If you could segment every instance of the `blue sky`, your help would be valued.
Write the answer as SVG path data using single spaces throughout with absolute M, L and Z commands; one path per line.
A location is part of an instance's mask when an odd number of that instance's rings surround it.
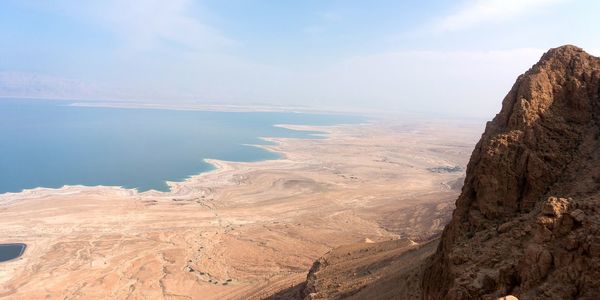
M 347 1 L 171 0 L 109 0 L 71 1 L 7 0 L 0 3 L 0 95 L 98 100 L 175 101 L 195 101 L 215 103 L 298 105 L 329 108 L 383 111 L 443 113 L 490 118 L 498 109 L 501 101 L 517 76 L 531 66 L 546 49 L 564 44 L 575 44 L 594 54 L 599 55 L 600 1 L 552 0 L 374 1 Z

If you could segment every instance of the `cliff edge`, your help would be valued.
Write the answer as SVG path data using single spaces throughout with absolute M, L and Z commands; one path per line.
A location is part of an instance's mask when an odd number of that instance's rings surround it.
M 501 111 L 487 126 L 470 159 L 464 185 L 451 221 L 443 232 L 437 251 L 427 262 L 421 284 L 424 299 L 493 299 L 510 294 L 522 299 L 599 299 L 600 290 L 600 58 L 589 55 L 580 48 L 568 45 L 549 50 L 531 69 L 519 77 L 503 102 Z

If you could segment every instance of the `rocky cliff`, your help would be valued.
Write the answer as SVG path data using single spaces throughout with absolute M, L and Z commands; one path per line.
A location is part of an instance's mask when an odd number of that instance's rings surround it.
M 432 241 L 420 244 L 404 239 L 375 243 L 360 243 L 342 246 L 332 250 L 314 263 L 308 274 L 306 283 L 302 287 L 298 298 L 307 300 L 328 299 L 418 299 L 421 293 L 420 288 L 420 278 L 423 271 L 423 261 L 434 253 L 438 241 Z M 282 298 L 279 299 L 289 299 L 293 297 Z
M 424 299 L 490 299 L 511 294 L 521 299 L 600 299 L 600 58 L 592 56 L 571 45 L 549 50 L 529 71 L 520 76 L 504 100 L 500 113 L 490 122 L 473 152 L 467 170 L 467 177 L 451 221 L 444 231 L 437 251 L 427 263 L 421 284 Z

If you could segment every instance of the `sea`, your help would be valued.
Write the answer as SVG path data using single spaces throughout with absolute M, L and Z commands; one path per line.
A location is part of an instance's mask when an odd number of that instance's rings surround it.
M 0 193 L 15 192 L 38 187 L 59 188 L 65 185 L 108 186 L 119 186 L 145 191 L 149 190 L 168 191 L 167 181 L 181 181 L 188 177 L 214 169 L 203 159 L 216 159 L 229 161 L 250 162 L 280 158 L 278 154 L 252 145 L 270 144 L 260 137 L 280 137 L 305 139 L 322 138 L 319 132 L 292 130 L 274 126 L 280 124 L 323 125 L 348 124 L 364 122 L 364 117 L 352 115 L 284 112 L 225 112 L 157 109 L 86 107 L 72 105 L 71 101 L 17 99 L 0 99 Z

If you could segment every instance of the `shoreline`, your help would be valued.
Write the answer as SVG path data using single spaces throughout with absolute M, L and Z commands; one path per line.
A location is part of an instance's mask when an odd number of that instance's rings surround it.
M 0 243 L 0 247 L 13 246 L 18 246 L 20 247 L 20 251 L 18 255 L 15 257 L 14 258 L 2 261 L 0 261 L 0 264 L 7 263 L 18 259 L 24 255 L 28 245 L 26 243 L 18 242 L 6 242 L 4 243 Z
M 281 106 L 259 105 L 211 104 L 189 103 L 182 102 L 180 103 L 159 103 L 137 102 L 99 102 L 89 101 L 91 102 L 74 101 L 67 106 L 79 107 L 102 108 L 138 109 L 176 110 L 191 111 L 229 112 L 270 112 L 293 113 L 326 114 L 331 114 L 335 115 L 344 114 L 372 114 L 367 112 L 356 111 L 348 110 L 349 111 L 330 109 L 320 109 L 308 107 L 296 106 Z
M 207 159 L 216 169 L 195 175 L 178 182 L 169 182 L 171 192 L 150 191 L 139 193 L 135 190 L 116 187 L 67 186 L 60 189 L 36 189 L 9 196 L 0 196 L 0 223 L 7 241 L 27 243 L 28 251 L 22 258 L 0 266 L 0 295 L 16 298 L 164 298 L 170 295 L 192 295 L 204 299 L 261 298 L 304 281 L 308 270 L 315 260 L 331 249 L 342 245 L 368 241 L 378 242 L 401 238 L 422 241 L 442 230 L 458 193 L 449 183 L 460 180 L 462 173 L 432 173 L 429 168 L 450 165 L 465 165 L 480 130 L 442 122 L 423 124 L 398 119 L 395 123 L 385 122 L 362 124 L 317 126 L 293 125 L 294 129 L 314 129 L 326 133 L 327 137 L 318 139 L 266 138 L 275 144 L 260 146 L 283 155 L 280 159 L 251 162 L 233 162 Z
M 286 160 L 287 156 L 285 152 L 281 150 L 281 144 L 288 140 L 310 140 L 314 138 L 271 137 L 257 137 L 259 139 L 274 143 L 273 145 L 250 144 L 244 144 L 247 146 L 259 148 L 279 155 L 279 158 L 254 161 L 231 161 L 208 158 L 201 159 L 210 165 L 213 169 L 190 175 L 178 181 L 164 180 L 170 191 L 161 191 L 153 189 L 141 192 L 135 188 L 126 188 L 122 186 L 96 185 L 67 184 L 57 188 L 47 187 L 39 187 L 24 189 L 19 192 L 8 192 L 0 194 L 0 206 L 7 205 L 22 198 L 39 198 L 70 195 L 83 192 L 89 192 L 100 193 L 103 191 L 114 193 L 119 191 L 128 196 L 144 196 L 148 195 L 157 196 L 181 195 L 173 190 L 175 188 L 180 189 L 185 188 L 186 184 L 210 175 L 217 176 L 225 172 L 237 169 L 232 165 L 239 164 L 250 164 L 254 163 L 259 164 L 263 162 Z M 354 124 L 316 125 L 274 124 L 271 126 L 298 131 L 314 131 L 318 138 L 328 139 L 332 132 L 327 130 L 328 127 L 333 127 L 359 125 L 365 125 L 369 123 L 358 123 Z M 275 148 L 279 145 L 279 149 Z

